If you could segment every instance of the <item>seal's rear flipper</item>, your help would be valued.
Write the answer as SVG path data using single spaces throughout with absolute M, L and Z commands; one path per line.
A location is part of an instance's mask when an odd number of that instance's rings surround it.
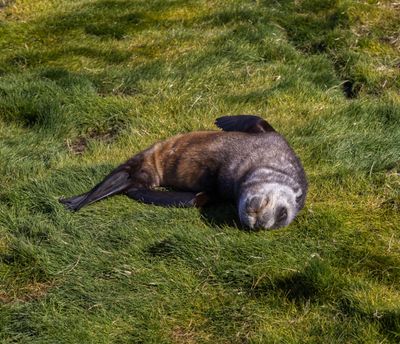
M 132 189 L 125 193 L 129 197 L 138 201 L 148 204 L 158 205 L 166 207 L 202 207 L 209 201 L 209 197 L 203 192 L 198 193 L 188 192 L 163 191 L 159 191 L 147 189 Z
M 224 116 L 216 119 L 215 124 L 224 131 L 234 131 L 252 133 L 258 133 L 275 132 L 274 128 L 266 121 L 258 116 L 250 115 L 238 115 L 236 116 Z
M 87 194 L 83 194 L 81 195 L 76 196 L 69 198 L 60 198 L 59 201 L 61 203 L 69 210 L 74 211 L 78 210 L 78 206 L 81 201 L 85 198 Z
M 95 202 L 110 196 L 121 193 L 127 189 L 128 187 L 132 185 L 132 180 L 131 180 L 128 172 L 123 170 L 121 171 L 113 172 L 91 190 L 84 194 L 65 199 L 58 200 L 65 205 L 69 210 L 76 211 L 80 209 L 84 206 Z

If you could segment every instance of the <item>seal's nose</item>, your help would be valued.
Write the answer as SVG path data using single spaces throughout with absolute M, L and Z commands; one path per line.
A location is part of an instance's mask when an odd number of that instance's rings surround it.
M 257 219 L 253 227 L 253 229 L 258 230 L 262 228 L 262 225 L 260 220 L 258 219 Z
M 269 227 L 267 226 L 267 222 L 261 218 L 258 218 L 255 223 L 253 229 L 255 230 L 268 229 Z

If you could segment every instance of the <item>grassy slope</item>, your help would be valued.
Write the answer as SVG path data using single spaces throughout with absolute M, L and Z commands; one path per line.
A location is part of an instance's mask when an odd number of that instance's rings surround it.
M 0 2 L 0 282 L 0 336 L 2 343 L 107 343 L 111 342 L 176 343 L 299 343 L 398 342 L 400 337 L 400 208 L 399 149 L 400 138 L 399 5 L 389 1 L 343 1 L 339 0 L 265 1 L 66 0 L 4 1 Z M 229 220 L 235 212 L 230 206 L 207 210 L 167 209 L 143 205 L 118 196 L 71 215 L 57 203 L 57 197 L 82 192 L 101 179 L 115 165 L 151 143 L 179 132 L 213 128 L 213 121 L 219 114 L 260 113 L 287 137 L 304 161 L 311 187 L 306 209 L 288 229 L 272 232 L 248 233 L 239 229 Z

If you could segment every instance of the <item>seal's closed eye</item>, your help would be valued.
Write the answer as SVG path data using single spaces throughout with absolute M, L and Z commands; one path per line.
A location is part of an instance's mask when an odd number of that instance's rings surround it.
M 285 221 L 288 215 L 288 212 L 286 207 L 281 207 L 277 209 L 276 220 L 277 222 L 281 222 Z

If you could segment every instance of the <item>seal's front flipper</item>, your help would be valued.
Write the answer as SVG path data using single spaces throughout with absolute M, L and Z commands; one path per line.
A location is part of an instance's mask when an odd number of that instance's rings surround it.
M 149 189 L 131 189 L 126 192 L 127 196 L 138 201 L 148 204 L 158 205 L 166 207 L 202 207 L 209 201 L 209 197 L 203 192 L 198 193 L 188 192 L 162 191 L 153 190 Z
M 65 205 L 69 210 L 76 211 L 80 209 L 84 206 L 95 202 L 110 196 L 121 193 L 133 184 L 128 172 L 124 170 L 120 171 L 113 172 L 91 190 L 84 194 L 66 199 L 60 199 L 59 201 Z
M 224 116 L 216 119 L 215 124 L 224 131 L 234 131 L 252 133 L 258 133 L 275 132 L 274 128 L 266 121 L 258 116 L 250 115 L 238 115 L 236 116 Z

